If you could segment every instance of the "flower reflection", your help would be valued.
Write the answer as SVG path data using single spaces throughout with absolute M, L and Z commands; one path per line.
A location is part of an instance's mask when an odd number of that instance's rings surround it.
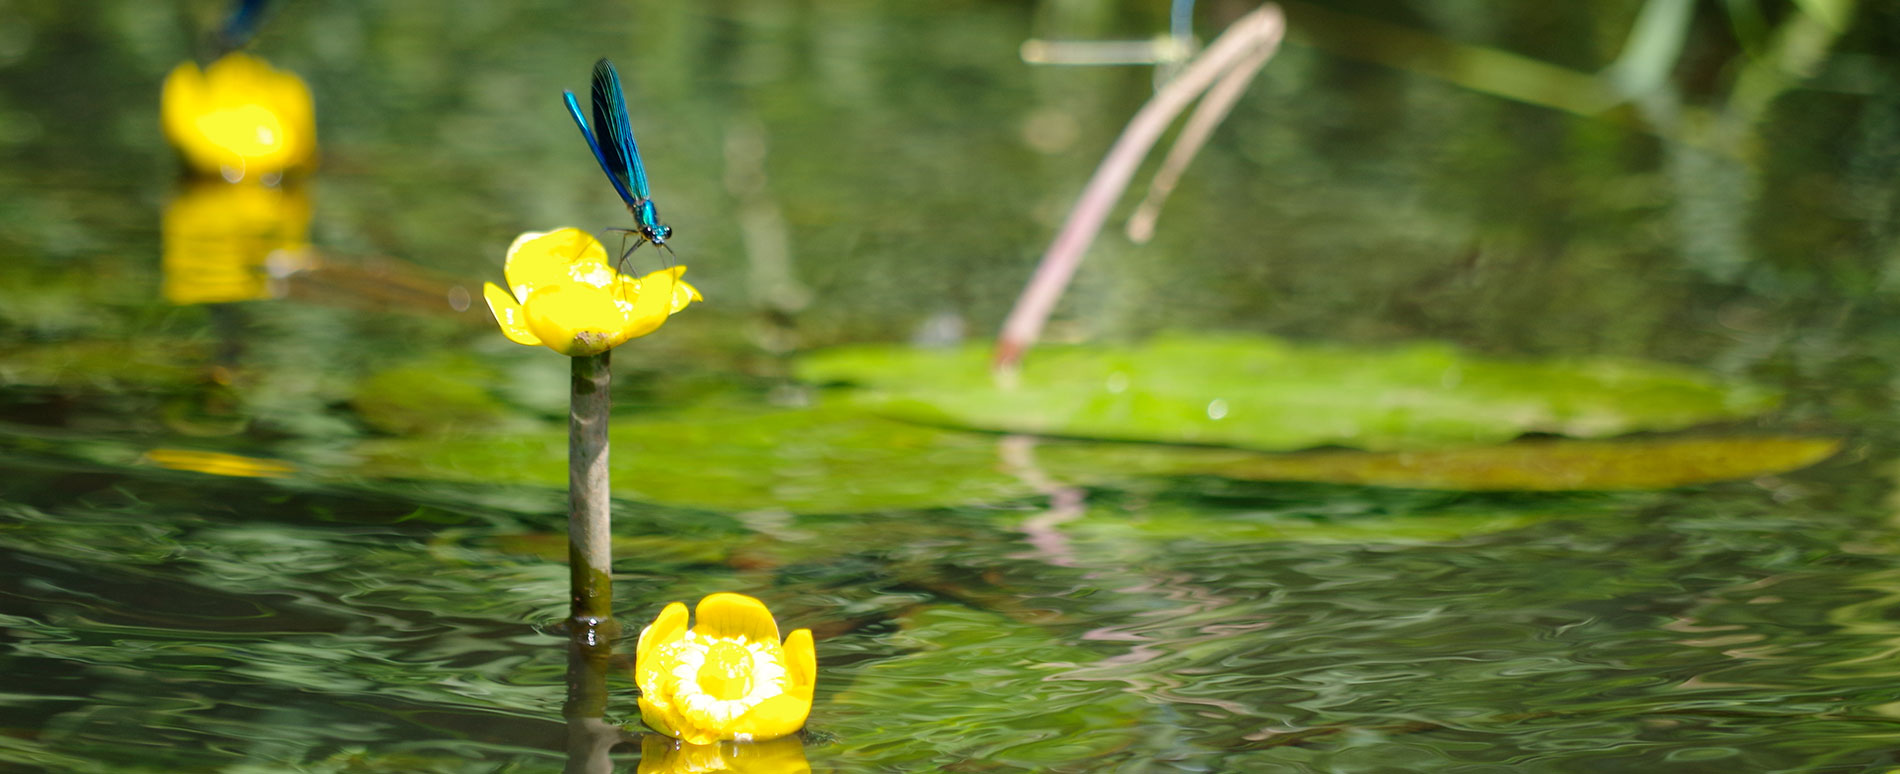
M 241 456 L 216 452 L 170 448 L 157 448 L 149 451 L 143 456 L 144 461 L 166 468 L 233 477 L 266 478 L 282 477 L 293 473 L 294 469 L 290 464 L 277 460 Z
M 642 720 L 657 731 L 697 746 L 723 740 L 752 741 L 774 739 L 792 734 L 804 725 L 812 703 L 816 672 L 814 644 L 809 629 L 794 630 L 781 645 L 777 626 L 766 606 L 750 596 L 722 592 L 705 597 L 697 607 L 697 626 L 689 630 L 686 606 L 671 602 L 641 634 L 637 650 L 636 671 Z
M 621 274 L 608 262 L 606 250 L 594 237 L 573 227 L 551 231 L 522 233 L 509 248 L 505 264 L 506 290 L 492 283 L 485 283 L 485 297 L 503 333 L 511 340 L 524 345 L 544 345 L 566 356 L 595 355 L 659 328 L 669 316 L 702 298 L 696 289 L 678 278 L 686 269 L 679 265 L 637 278 Z
M 200 180 L 187 183 L 167 206 L 162 218 L 163 297 L 175 304 L 220 303 L 268 298 L 277 294 L 271 279 L 301 268 L 306 261 L 311 213 L 309 198 L 299 189 L 271 187 L 258 184 Z
M 173 69 L 164 82 L 161 98 L 161 118 L 164 131 L 190 167 L 203 174 L 220 176 L 229 181 L 255 180 L 306 167 L 314 162 L 317 149 L 313 102 L 306 84 L 295 74 L 275 69 L 262 60 L 239 52 L 227 54 L 200 71 L 196 63 L 184 62 Z
M 721 742 L 701 745 L 684 742 L 657 734 L 643 736 L 638 774 L 674 774 L 724 772 L 751 774 L 803 774 L 811 770 L 800 740 L 795 737 L 786 737 L 764 742 Z

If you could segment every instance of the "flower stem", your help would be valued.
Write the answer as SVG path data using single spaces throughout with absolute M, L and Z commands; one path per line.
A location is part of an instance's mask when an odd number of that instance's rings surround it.
M 1181 111 L 1235 67 L 1257 67 L 1277 46 L 1285 31 L 1284 14 L 1271 2 L 1237 20 L 1173 80 L 1166 84 L 1135 114 L 1097 168 L 1012 309 L 997 340 L 992 370 L 1000 374 L 1012 373 L 1037 338 L 1088 249 L 1146 155 Z
M 591 629 L 611 619 L 611 590 L 610 501 L 608 455 L 609 388 L 610 384 L 609 351 L 595 355 L 572 357 L 569 460 L 570 473 L 569 552 L 571 605 L 571 626 L 575 632 Z

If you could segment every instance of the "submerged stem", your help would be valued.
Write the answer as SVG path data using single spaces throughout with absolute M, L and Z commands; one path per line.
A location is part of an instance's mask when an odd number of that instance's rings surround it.
M 570 474 L 569 551 L 572 626 L 576 632 L 596 626 L 611 619 L 610 493 L 608 471 L 608 425 L 610 409 L 609 388 L 611 379 L 608 350 L 597 355 L 572 357 L 569 459 Z

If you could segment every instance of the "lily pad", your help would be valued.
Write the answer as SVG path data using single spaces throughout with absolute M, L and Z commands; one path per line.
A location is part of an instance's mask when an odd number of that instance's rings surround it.
M 1560 440 L 1523 442 L 1491 447 L 1416 452 L 1374 453 L 1344 451 L 1270 455 L 1209 466 L 1206 472 L 1241 479 L 1314 482 L 1469 491 L 1550 491 L 1662 489 L 1783 473 L 1812 465 L 1838 452 L 1842 442 L 1834 439 L 1787 437 L 1741 437 L 1737 438 L 1676 438 L 1597 441 Z
M 964 506 L 1040 497 L 1048 484 L 1092 487 L 1145 476 L 1216 476 L 1230 479 L 1347 484 L 1469 491 L 1545 491 L 1658 489 L 1786 472 L 1815 463 L 1839 449 L 1836 440 L 1792 437 L 1660 438 L 1595 441 L 1527 441 L 1490 447 L 1410 452 L 1327 451 L 1277 454 L 1229 448 L 1053 441 L 1033 445 L 1023 459 L 1013 461 L 996 436 L 911 424 L 841 408 L 736 410 L 705 407 L 659 417 L 619 418 L 611 426 L 611 479 L 616 495 L 662 504 L 727 511 L 772 511 L 807 515 Z M 564 486 L 566 480 L 566 434 L 557 428 L 476 436 L 416 437 L 365 442 L 358 450 L 363 461 L 355 472 L 374 476 Z
M 1118 470 L 1163 475 L 1208 475 L 1247 480 L 1363 485 L 1461 491 L 1514 491 L 1537 492 L 1665 489 L 1784 473 L 1814 465 L 1840 450 L 1839 439 L 1779 436 L 1742 436 L 1584 440 L 1531 440 L 1484 447 L 1398 452 L 1335 450 L 1273 454 L 1242 450 L 1181 447 L 1130 447 L 1120 457 Z M 1052 474 L 1063 477 L 1069 469 L 1099 469 L 1106 452 L 1097 444 L 1052 443 L 1039 448 L 1038 457 Z
M 1598 359 L 1569 359 L 1527 362 L 1475 357 L 1435 343 L 1374 350 L 1292 343 L 1264 337 L 1175 335 L 1132 346 L 1047 346 L 1031 354 L 1014 384 L 999 385 L 989 372 L 989 349 L 975 345 L 947 350 L 883 346 L 846 347 L 809 354 L 799 365 L 799 377 L 820 384 L 850 384 L 849 400 L 880 413 L 917 422 L 992 430 L 1105 439 L 1214 444 L 1279 451 L 1335 444 L 1377 451 L 1494 444 L 1533 432 L 1597 439 L 1640 431 L 1670 430 L 1758 415 L 1778 405 L 1779 394 L 1756 386 L 1721 382 L 1699 372 L 1669 365 Z
M 1593 515 L 1554 508 L 1545 510 L 1467 509 L 1325 518 L 1265 512 L 1222 513 L 1192 508 L 1165 508 L 1130 514 L 1095 508 L 1083 519 L 1061 526 L 1061 533 L 1077 542 L 1077 554 L 1086 557 L 1116 556 L 1125 561 L 1140 556 L 1155 556 L 1174 549 L 1167 544 L 1182 540 L 1218 544 L 1252 544 L 1266 542 L 1398 545 L 1447 542 L 1512 530 L 1555 518 Z M 1116 551 L 1109 546 L 1119 546 L 1126 550 Z
M 665 504 L 739 511 L 769 509 L 803 513 L 843 513 L 994 502 L 1033 494 L 1033 488 L 998 469 L 995 438 L 920 426 L 836 408 L 764 410 L 706 407 L 659 417 L 616 417 L 610 428 L 611 481 L 616 495 Z M 486 436 L 399 439 L 365 444 L 364 474 L 563 486 L 567 483 L 566 429 L 550 429 Z

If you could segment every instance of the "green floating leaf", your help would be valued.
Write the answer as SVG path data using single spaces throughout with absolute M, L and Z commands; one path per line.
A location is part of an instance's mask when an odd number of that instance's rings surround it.
M 744 410 L 705 407 L 659 417 L 616 417 L 610 428 L 611 481 L 616 495 L 665 504 L 732 510 L 776 509 L 799 513 L 843 513 L 992 502 L 1026 496 L 1035 490 L 998 469 L 995 438 L 925 427 L 838 409 Z M 567 479 L 565 430 L 542 431 L 474 437 L 401 439 L 364 444 L 364 474 L 565 486 Z
M 1034 482 L 1044 477 L 1063 485 L 1100 485 L 1131 477 L 1195 475 L 1238 479 L 1472 491 L 1542 491 L 1659 489 L 1780 473 L 1812 465 L 1839 450 L 1839 440 L 1777 437 L 1527 441 L 1490 447 L 1417 452 L 1330 451 L 1272 454 L 1236 449 L 1054 441 L 1034 445 L 1025 461 L 1008 462 L 995 437 L 920 426 L 838 409 L 739 411 L 702 408 L 661 418 L 617 420 L 612 429 L 611 476 L 616 495 L 670 505 L 731 511 L 773 510 L 801 514 L 852 513 L 981 504 L 1038 496 Z M 566 483 L 566 434 L 546 429 L 526 433 L 371 441 L 363 445 L 361 474 L 559 487 Z
M 1328 518 L 1265 512 L 1224 513 L 1203 508 L 1176 507 L 1126 514 L 1096 508 L 1081 520 L 1060 526 L 1061 533 L 1076 541 L 1078 555 L 1096 560 L 1106 557 L 1133 558 L 1162 555 L 1179 548 L 1168 543 L 1183 540 L 1214 544 L 1250 544 L 1267 542 L 1349 544 L 1411 544 L 1447 542 L 1512 530 L 1555 518 L 1595 515 L 1558 509 L 1528 510 L 1488 509 L 1411 512 Z
M 890 346 L 859 346 L 822 351 L 805 357 L 798 374 L 809 382 L 854 384 L 850 400 L 871 410 L 914 421 L 1002 431 L 1108 439 L 1217 444 L 1276 451 L 1340 444 L 1374 451 L 1493 444 L 1533 431 L 1589 438 L 1671 429 L 1752 416 L 1777 406 L 1779 395 L 1763 388 L 1718 382 L 1698 372 L 1673 366 L 1604 360 L 1504 361 L 1464 355 L 1447 346 L 1427 344 L 1377 350 L 1294 344 L 1258 336 L 1166 336 L 1128 347 L 1043 347 L 1031 354 L 1014 386 L 999 386 L 989 374 L 989 349 L 973 345 L 949 351 Z
M 1676 438 L 1597 441 L 1559 440 L 1522 442 L 1491 447 L 1415 452 L 1378 453 L 1335 451 L 1239 457 L 1224 461 L 1204 461 L 1197 471 L 1178 467 L 1176 472 L 1197 472 L 1243 479 L 1347 484 L 1469 491 L 1556 491 L 1661 489 L 1783 473 L 1810 466 L 1838 452 L 1842 442 L 1835 439 L 1784 437 L 1734 437 L 1730 438 Z
M 1360 485 L 1456 491 L 1552 492 L 1665 489 L 1790 472 L 1818 463 L 1840 450 L 1839 439 L 1774 436 L 1732 437 L 1643 438 L 1602 440 L 1530 440 L 1485 447 L 1399 452 L 1328 450 L 1276 454 L 1226 448 L 1048 442 L 1035 446 L 1035 458 L 1046 472 L 1064 481 L 1079 481 L 1108 470 L 1125 475 L 1200 475 L 1245 480 Z

